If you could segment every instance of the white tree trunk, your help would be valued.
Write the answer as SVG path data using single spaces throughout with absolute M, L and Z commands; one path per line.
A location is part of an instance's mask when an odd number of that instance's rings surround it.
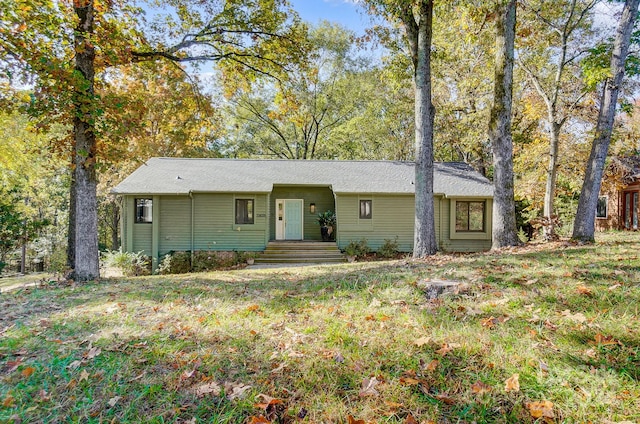
M 74 120 L 75 153 L 75 215 L 74 278 L 80 281 L 86 281 L 99 278 L 99 260 L 97 219 L 97 177 L 95 167 L 96 144 L 93 120 L 94 83 L 95 71 L 94 67 L 95 49 L 90 39 L 93 32 L 93 19 L 94 15 L 93 0 L 74 1 L 74 8 L 78 18 L 78 26 L 75 32 L 75 45 L 76 49 L 75 68 L 82 77 L 76 83 L 76 90 L 74 94 L 75 115 Z
M 494 96 L 489 125 L 489 135 L 492 142 L 494 170 L 494 197 L 493 206 L 492 249 L 516 245 L 520 242 L 517 237 L 516 226 L 514 192 L 513 155 L 513 144 L 511 132 L 512 93 L 513 83 L 514 47 L 516 19 L 516 0 L 510 0 L 498 14 L 496 41 L 496 54 L 494 92 Z
M 559 141 L 561 126 L 555 122 L 555 113 L 550 113 L 549 122 L 551 127 L 549 132 L 550 140 L 549 162 L 548 162 L 543 211 L 543 215 L 547 220 L 546 224 L 543 228 L 545 240 L 552 240 L 556 238 L 554 218 L 554 205 L 557 177 L 559 149 Z
M 640 0 L 626 0 L 620 22 L 615 37 L 611 60 L 611 73 L 613 77 L 605 81 L 597 124 L 591 151 L 586 167 L 586 171 L 574 223 L 573 239 L 583 241 L 594 241 L 595 223 L 595 216 L 603 171 L 612 133 L 618 96 L 625 72 L 625 64 L 629 49 L 630 40 L 638 10 Z

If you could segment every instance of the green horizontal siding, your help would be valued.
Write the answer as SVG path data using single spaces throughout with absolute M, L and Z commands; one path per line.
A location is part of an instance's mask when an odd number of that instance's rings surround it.
M 152 224 L 148 223 L 133 223 L 132 244 L 134 252 L 144 251 L 146 255 L 151 255 L 152 245 Z
M 194 250 L 237 250 L 241 251 L 262 250 L 266 247 L 267 215 L 267 194 L 248 194 L 236 195 L 229 193 L 227 194 L 194 194 Z M 235 225 L 235 199 L 254 199 L 254 224 Z
M 276 209 L 276 200 L 283 199 L 303 199 L 303 238 L 306 240 L 322 240 L 320 228 L 317 222 L 317 214 L 329 210 L 335 211 L 335 205 L 333 193 L 329 187 L 285 186 L 275 186 L 270 196 L 269 205 L 269 215 L 274 218 L 269 220 L 269 234 L 270 240 L 275 240 L 276 234 L 275 225 Z M 317 211 L 313 214 L 310 213 L 310 204 L 315 203 Z
M 164 254 L 170 251 L 187 251 L 191 249 L 191 199 L 187 196 L 161 196 L 160 202 L 159 245 L 159 251 L 160 255 Z
M 400 251 L 410 252 L 413 247 L 414 212 L 415 213 L 414 199 L 412 195 L 338 195 L 337 200 L 338 222 L 338 246 L 343 249 L 349 242 L 365 239 L 371 249 L 376 250 L 383 245 L 386 239 L 393 240 L 397 239 Z M 359 219 L 359 208 L 360 200 L 372 200 L 372 219 Z

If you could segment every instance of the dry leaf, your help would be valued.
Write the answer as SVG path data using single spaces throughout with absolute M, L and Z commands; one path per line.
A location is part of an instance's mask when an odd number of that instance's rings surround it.
M 591 297 L 593 296 L 593 293 L 591 289 L 583 285 L 579 286 L 576 289 L 578 293 L 586 296 Z
M 101 353 L 101 349 L 100 349 L 96 347 L 92 347 L 82 356 L 87 359 L 92 359 L 99 355 Z
M 3 407 L 7 408 L 11 408 L 13 407 L 15 402 L 15 398 L 13 396 L 9 395 L 7 395 L 3 400 L 3 404 L 2 402 Z
M 361 385 L 361 389 L 358 395 L 364 397 L 367 396 L 376 396 L 380 394 L 374 387 L 381 382 L 374 377 L 364 379 Z
M 21 375 L 26 378 L 27 378 L 32 375 L 35 371 L 35 368 L 31 367 L 27 367 L 23 369 L 22 368 Z
M 618 344 L 620 343 L 611 336 L 605 336 L 600 333 L 599 333 L 594 336 L 594 339 L 597 345 L 613 345 Z
M 406 418 L 404 422 L 406 424 L 419 424 L 417 420 L 410 414 L 406 417 Z
M 410 386 L 417 385 L 421 382 L 419 380 L 409 377 L 401 377 L 399 380 L 400 384 Z
M 435 371 L 439 364 L 439 361 L 435 359 L 430 362 L 430 363 L 426 365 L 425 369 L 429 371 Z
M 426 337 L 421 337 L 414 341 L 414 344 L 418 346 L 419 347 L 421 347 L 431 342 L 431 337 L 425 336 Z
M 480 394 L 480 395 L 491 392 L 492 388 L 488 385 L 480 381 L 475 382 L 471 387 L 472 392 L 476 394 Z
M 114 407 L 119 401 L 122 398 L 119 396 L 112 397 L 114 398 L 109 399 L 108 404 L 110 407 Z
M 455 399 L 454 399 L 446 394 L 439 394 L 441 395 L 436 395 L 435 398 L 444 403 L 448 405 L 453 405 L 456 403 Z
M 244 385 L 240 383 L 239 384 L 231 383 L 225 383 L 225 391 L 227 394 L 226 396 L 228 400 L 233 400 L 244 397 L 247 394 L 245 393 L 253 387 L 249 385 Z
M 384 404 L 390 408 L 394 409 L 398 409 L 404 406 L 402 405 L 404 404 L 391 401 L 386 401 L 385 399 Z
M 496 322 L 496 320 L 492 315 L 491 317 L 481 320 L 481 324 L 483 328 L 484 327 L 491 329 L 495 326 Z
M 452 351 L 453 349 L 450 344 L 444 343 L 441 348 L 441 349 L 436 350 L 436 353 L 442 356 L 444 356 L 448 353 Z
M 73 370 L 78 368 L 82 363 L 83 362 L 77 360 L 72 362 L 67 366 L 68 369 Z
M 364 420 L 358 420 L 354 418 L 350 415 L 348 417 L 348 424 L 366 424 Z
M 221 387 L 217 383 L 213 382 L 204 383 L 199 385 L 194 388 L 194 392 L 196 396 L 201 397 L 208 395 L 219 396 L 221 391 Z
M 514 374 L 509 378 L 505 381 L 505 391 L 508 392 L 512 391 L 517 392 L 521 391 L 520 390 L 519 379 L 519 374 L 515 373 L 517 374 Z
M 527 403 L 526 405 L 531 415 L 534 419 L 543 418 L 555 418 L 553 410 L 553 403 L 549 401 L 543 400 L 545 401 Z
M 252 424 L 258 424 L 263 423 L 270 424 L 271 422 L 264 417 L 265 416 L 261 415 L 257 417 L 254 416 L 250 417 L 250 419 L 249 423 Z
M 80 374 L 79 379 L 78 377 L 78 382 L 82 382 L 83 380 L 87 380 L 87 382 L 90 375 L 87 371 L 83 369 Z

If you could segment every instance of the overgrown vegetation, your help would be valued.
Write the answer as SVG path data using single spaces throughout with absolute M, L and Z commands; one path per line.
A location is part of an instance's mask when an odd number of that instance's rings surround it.
M 261 422 L 341 423 L 474 422 L 482 423 L 585 422 L 636 422 L 640 420 L 640 286 L 639 233 L 615 233 L 604 236 L 597 245 L 577 245 L 561 242 L 517 248 L 501 254 L 440 255 L 420 262 L 392 261 L 263 270 L 239 270 L 185 275 L 134 277 L 81 285 L 48 282 L 1 295 L 0 311 L 0 422 L 193 422 L 238 423 Z M 422 290 L 425 278 L 461 281 L 457 294 L 429 301 Z
M 161 274 L 178 274 L 192 272 L 198 272 L 209 271 L 232 268 L 244 263 L 249 258 L 254 258 L 256 253 L 250 252 L 226 251 L 195 251 L 192 256 L 190 252 L 170 252 L 163 256 L 157 271 Z
M 347 245 L 344 250 L 344 252 L 347 256 L 351 256 L 357 258 L 362 258 L 372 251 L 371 250 L 366 239 L 364 238 L 359 241 L 351 240 Z
M 145 255 L 143 251 L 137 252 L 124 252 L 120 250 L 118 251 L 107 251 L 102 254 L 102 267 L 112 267 L 122 272 L 123 276 L 138 276 L 151 274 L 151 262 L 149 257 Z

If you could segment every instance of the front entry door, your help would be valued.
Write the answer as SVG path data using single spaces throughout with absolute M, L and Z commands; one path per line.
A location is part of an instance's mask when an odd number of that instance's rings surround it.
M 276 199 L 276 240 L 303 240 L 303 199 Z

